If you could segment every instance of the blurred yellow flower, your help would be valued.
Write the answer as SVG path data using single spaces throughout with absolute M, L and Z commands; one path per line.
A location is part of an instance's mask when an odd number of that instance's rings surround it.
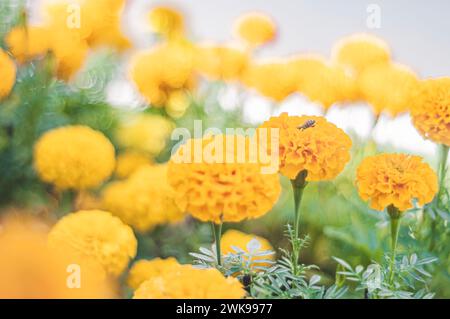
M 418 92 L 414 98 L 414 104 L 411 112 L 413 123 L 416 128 L 425 139 L 430 139 L 434 142 L 450 146 L 450 77 L 442 77 L 444 78 L 432 79 L 420 82 Z
M 143 114 L 141 113 L 130 117 L 124 121 L 117 131 L 117 138 L 120 145 L 130 150 L 134 150 L 142 152 L 152 156 L 157 156 L 166 146 L 167 142 L 174 127 L 174 123 L 163 116 L 150 114 Z
M 306 180 L 311 181 L 329 180 L 335 178 L 344 168 L 346 164 L 350 159 L 350 149 L 352 145 L 352 141 L 346 133 L 328 121 L 324 117 L 310 116 L 290 116 L 286 113 L 282 113 L 279 117 L 272 117 L 267 121 L 262 124 L 259 128 L 278 128 L 280 145 L 279 147 L 280 165 L 280 172 L 293 181 L 301 171 L 307 170 L 308 174 Z M 311 123 L 308 128 L 301 128 L 308 126 L 307 123 Z
M 5 97 L 9 95 L 15 83 L 16 79 L 16 67 L 14 63 L 9 56 L 5 52 L 0 49 L 0 78 L 2 79 L 0 82 L 0 100 Z
M 115 175 L 121 179 L 130 177 L 130 176 L 142 167 L 146 165 L 151 164 L 152 162 L 148 155 L 139 152 L 131 151 L 127 151 L 121 154 L 117 157 Z
M 279 61 L 262 62 L 250 64 L 242 76 L 242 82 L 247 86 L 254 89 L 262 95 L 275 101 L 276 102 L 280 102 L 296 91 L 298 85 L 296 72 L 295 74 L 295 69 L 291 68 L 290 64 L 283 60 Z
M 210 80 L 235 81 L 239 80 L 249 62 L 249 57 L 247 53 L 239 49 L 227 46 L 204 45 L 196 47 L 196 58 L 195 62 L 196 69 Z
M 51 130 L 41 136 L 35 145 L 34 152 L 34 166 L 40 178 L 45 182 L 50 183 L 61 189 L 74 189 L 78 190 L 83 189 L 97 187 L 111 175 L 115 166 L 115 151 L 113 146 L 109 140 L 100 132 L 94 130 L 86 126 L 66 126 Z
M 136 256 L 137 248 L 137 241 L 131 228 L 123 223 L 119 218 L 113 216 L 108 212 L 97 210 L 80 211 L 67 215 L 58 221 L 51 230 L 48 236 L 48 242 L 51 247 L 60 251 L 73 250 L 82 258 L 91 258 L 101 265 L 107 274 L 115 277 L 120 275 L 126 268 L 131 259 Z
M 175 203 L 175 192 L 168 183 L 167 176 L 167 165 L 146 165 L 135 172 L 128 180 L 115 182 L 107 186 L 103 193 L 103 204 L 106 209 L 140 232 L 146 232 L 151 230 L 156 226 L 168 223 L 177 223 L 184 219 L 185 214 L 179 210 Z
M 370 201 L 370 208 L 381 211 L 391 205 L 395 207 L 402 212 L 407 210 L 413 207 L 413 200 L 417 199 L 420 205 L 424 205 L 430 202 L 434 197 L 437 192 L 438 188 L 437 176 L 428 164 L 422 162 L 422 158 L 418 156 L 414 156 L 403 154 L 383 154 L 365 158 L 358 168 L 356 181 L 361 198 L 366 201 Z
M 221 158 L 214 160 L 203 158 L 198 161 L 194 160 L 200 152 L 204 153 L 214 145 L 226 145 L 226 136 L 222 135 L 211 137 L 206 137 L 202 139 L 190 139 L 176 151 L 175 157 L 189 155 L 190 160 L 180 162 L 172 158 L 169 164 L 168 178 L 175 191 L 177 203 L 181 210 L 185 211 L 201 221 L 211 221 L 216 223 L 225 222 L 238 222 L 248 218 L 252 219 L 260 217 L 268 212 L 275 204 L 280 194 L 281 189 L 278 174 L 263 174 L 259 163 L 253 163 L 247 159 L 243 161 L 227 161 L 224 157 L 227 152 L 236 157 L 241 155 L 236 153 L 236 148 L 224 151 Z M 240 143 L 237 136 L 231 136 L 235 146 Z M 245 138 L 245 143 L 248 148 L 249 139 Z M 220 156 L 220 150 L 215 150 Z
M 158 258 L 150 260 L 140 260 L 134 263 L 129 272 L 127 280 L 127 285 L 134 290 L 138 289 L 141 284 L 147 280 L 162 276 L 166 273 L 171 272 L 177 271 L 180 265 L 176 259 L 172 257 L 166 259 L 162 259 Z
M 103 298 L 115 298 L 112 283 L 104 279 L 101 268 L 96 268 L 93 263 L 88 263 L 75 257 L 70 250 L 56 252 L 47 246 L 47 235 L 38 221 L 28 221 L 22 224 L 16 221 L 12 224 L 8 222 L 1 225 L 0 238 L 0 299 L 28 299 Z M 80 271 L 79 289 L 68 284 L 78 285 L 75 278 L 77 267 Z M 74 281 L 72 282 L 70 276 L 74 274 Z
M 167 37 L 181 36 L 184 32 L 184 19 L 181 13 L 174 9 L 169 7 L 164 6 L 160 6 L 152 9 L 149 14 L 149 21 L 153 31 Z
M 235 32 L 238 37 L 244 41 L 251 47 L 256 47 L 270 42 L 274 40 L 276 36 L 276 25 L 272 19 L 268 16 L 261 13 L 254 12 L 243 15 L 236 22 L 235 28 Z
M 171 92 L 184 89 L 189 90 L 195 85 L 194 66 L 194 50 L 190 44 L 178 41 L 160 45 L 148 51 L 138 53 L 133 59 L 131 69 L 131 77 L 140 92 L 153 107 L 164 107 L 169 97 Z
M 246 293 L 241 284 L 236 278 L 230 277 L 226 278 L 216 269 L 197 269 L 190 265 L 184 265 L 179 267 L 174 271 L 170 271 L 166 272 L 160 276 L 146 281 L 141 284 L 134 294 L 134 299 L 240 299 L 244 297 Z
M 386 63 L 390 61 L 390 50 L 388 45 L 382 40 L 374 36 L 366 34 L 357 34 L 344 38 L 335 45 L 333 49 L 333 55 L 335 62 L 347 68 L 355 75 L 357 75 L 369 66 L 380 63 Z
M 27 61 L 46 54 L 49 51 L 50 47 L 48 35 L 48 31 L 43 27 L 32 26 L 24 27 L 19 26 L 12 29 L 6 37 L 5 41 L 11 52 L 17 61 L 24 64 Z
M 410 109 L 413 95 L 416 91 L 418 87 L 418 78 L 412 71 L 402 65 L 386 63 L 387 64 L 378 64 L 365 68 L 358 78 L 358 87 L 361 93 L 361 97 L 371 105 L 375 114 L 378 115 L 382 112 L 388 112 L 391 116 L 396 116 L 401 113 L 406 112 Z
M 223 234 L 221 240 L 221 249 L 223 255 L 232 254 L 237 254 L 238 252 L 232 248 L 233 246 L 239 248 L 247 253 L 255 253 L 274 250 L 272 246 L 269 241 L 264 238 L 257 236 L 249 234 L 244 233 L 236 230 L 229 230 Z M 258 257 L 253 257 L 252 262 L 252 266 L 269 267 L 271 264 L 258 262 L 258 260 L 275 260 L 275 254 L 271 255 Z M 249 251 L 249 245 L 252 241 L 256 241 L 260 245 L 259 248 L 254 251 Z M 247 260 L 247 257 L 244 257 L 244 260 Z
M 183 116 L 190 105 L 190 99 L 189 94 L 187 90 L 175 90 L 170 93 L 167 101 L 165 110 L 169 116 L 175 119 L 179 118 Z

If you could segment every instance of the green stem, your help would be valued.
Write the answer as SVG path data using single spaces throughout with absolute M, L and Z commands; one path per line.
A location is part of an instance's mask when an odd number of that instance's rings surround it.
M 442 196 L 445 189 L 446 174 L 448 157 L 449 153 L 449 146 L 448 146 L 441 144 L 440 147 L 440 158 L 438 175 L 439 177 L 439 188 L 437 198 L 437 205 L 438 203 L 438 206 Z
M 401 213 L 398 209 L 393 206 L 389 206 L 388 208 L 388 212 L 390 216 L 391 239 L 391 254 L 390 269 L 389 284 L 392 285 L 395 275 L 395 263 L 397 246 L 399 234 L 400 224 Z
M 219 224 L 214 224 L 216 223 L 212 222 L 212 226 L 214 237 L 216 249 L 216 253 L 218 265 L 220 266 L 222 265 L 221 258 L 221 243 L 222 225 L 223 225 L 221 221 Z
M 306 179 L 307 175 L 307 171 L 305 170 L 300 172 L 294 180 L 291 180 L 294 198 L 294 217 L 295 215 L 294 228 L 295 236 L 298 240 L 299 237 L 300 219 L 300 208 L 304 190 L 307 184 Z

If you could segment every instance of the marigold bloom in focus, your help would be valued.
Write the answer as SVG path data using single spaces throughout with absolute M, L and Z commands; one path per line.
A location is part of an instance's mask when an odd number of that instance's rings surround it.
M 164 107 L 170 95 L 174 91 L 192 89 L 195 83 L 194 68 L 194 51 L 190 44 L 178 41 L 159 45 L 151 50 L 139 53 L 133 58 L 131 70 L 131 77 L 140 92 L 153 107 Z
M 11 91 L 15 83 L 16 77 L 16 67 L 14 63 L 6 53 L 0 49 L 0 79 L 1 77 L 0 86 L 0 100 L 8 95 Z
M 152 28 L 154 32 L 158 33 L 164 36 L 170 37 L 179 36 L 184 33 L 184 19 L 181 13 L 174 9 L 169 7 L 161 6 L 159 7 L 153 8 L 149 14 L 149 21 Z
M 242 82 L 247 86 L 254 89 L 260 94 L 277 102 L 280 102 L 296 91 L 298 85 L 297 80 L 297 75 L 294 70 L 287 61 L 271 61 L 267 62 L 250 64 L 242 76 Z
M 272 19 L 265 14 L 257 13 L 249 13 L 240 17 L 236 22 L 235 31 L 236 35 L 244 41 L 251 47 L 256 47 L 270 42 L 274 40 L 276 36 L 276 26 Z
M 38 223 L 29 221 L 25 224 L 18 224 L 18 222 L 2 224 L 0 234 L 0 298 L 38 299 L 93 298 L 114 298 L 113 287 L 110 282 L 106 281 L 101 268 L 95 267 L 93 263 L 83 261 L 73 255 L 70 250 L 62 251 L 54 251 L 47 246 L 47 234 Z M 81 272 L 80 277 L 79 288 L 72 288 L 68 285 L 71 274 L 77 269 L 72 266 L 79 267 Z
M 336 44 L 333 50 L 334 61 L 347 68 L 355 75 L 357 75 L 369 66 L 381 63 L 386 63 L 390 61 L 390 50 L 388 45 L 382 40 L 374 36 L 366 34 L 356 34 L 343 39 Z
M 427 80 L 419 84 L 419 88 L 417 96 L 415 96 L 414 104 L 411 112 L 413 123 L 416 128 L 425 139 L 430 139 L 434 142 L 450 146 L 450 77 L 445 77 L 443 78 L 433 79 Z
M 117 157 L 115 175 L 119 178 L 123 179 L 129 177 L 143 166 L 151 164 L 151 160 L 150 160 L 149 156 L 143 153 L 132 151 L 128 151 L 122 154 Z
M 136 256 L 137 248 L 137 241 L 131 228 L 123 223 L 119 218 L 113 216 L 108 212 L 97 210 L 88 210 L 86 211 L 80 211 L 67 215 L 58 221 L 51 230 L 48 237 L 49 245 L 53 248 L 59 251 L 72 250 L 82 258 L 91 258 L 101 265 L 106 273 L 115 277 L 120 275 L 128 265 L 129 261 Z
M 148 280 L 141 284 L 134 294 L 134 299 L 240 299 L 244 297 L 246 293 L 241 284 L 236 278 L 230 277 L 226 278 L 216 269 L 197 269 L 190 265 L 184 265 L 179 267 L 176 271 L 169 271 L 158 277 Z
M 112 174 L 115 166 L 115 151 L 113 146 L 109 140 L 100 132 L 94 130 L 86 126 L 66 126 L 51 130 L 41 136 L 36 143 L 34 150 L 34 166 L 40 178 L 45 182 L 50 183 L 61 189 L 74 189 L 78 190 L 83 189 L 97 187 Z
M 46 54 L 50 48 L 48 31 L 43 27 L 32 26 L 22 27 L 19 26 L 12 29 L 5 39 L 7 45 L 17 61 L 24 64 L 27 61 Z
M 280 128 L 280 147 L 279 151 L 280 159 L 280 172 L 293 181 L 300 172 L 306 170 L 308 173 L 306 181 L 314 181 L 329 180 L 335 178 L 344 168 L 346 164 L 350 159 L 350 150 L 352 142 L 349 136 L 343 131 L 322 117 L 312 116 L 290 116 L 286 113 L 282 113 L 279 117 L 272 117 L 258 128 Z M 313 125 L 305 129 L 300 128 L 309 121 L 313 121 Z
M 236 150 L 239 143 L 239 137 L 229 135 L 228 139 L 234 140 L 234 147 L 226 147 L 226 135 L 218 135 L 213 137 L 206 137 L 202 139 L 191 139 L 180 147 L 169 163 L 168 178 L 176 193 L 176 201 L 181 210 L 185 211 L 201 221 L 212 221 L 216 223 L 225 222 L 238 222 L 248 218 L 252 219 L 260 217 L 268 212 L 275 204 L 280 194 L 281 189 L 277 173 L 267 174 L 262 173 L 261 164 L 257 162 L 253 163 L 247 158 L 240 162 L 235 159 L 241 155 Z M 198 162 L 196 157 L 209 151 L 215 153 L 219 158 L 213 160 L 202 157 Z M 244 140 L 246 147 L 244 156 L 248 154 L 249 139 L 242 136 Z M 234 161 L 227 161 L 225 157 L 227 152 L 233 157 Z M 223 150 L 215 149 L 214 145 L 223 145 Z M 187 155 L 186 161 L 178 161 L 177 157 L 184 157 Z
M 163 276 L 165 273 L 177 271 L 181 266 L 175 258 L 172 257 L 165 259 L 156 258 L 151 260 L 140 260 L 134 263 L 130 270 L 128 275 L 127 282 L 128 286 L 134 290 L 138 289 L 141 284 L 146 281 L 158 277 Z
M 432 201 L 438 189 L 437 177 L 435 173 L 428 164 L 422 162 L 422 158 L 418 156 L 414 156 L 403 154 L 383 154 L 365 158 L 358 168 L 357 173 L 357 183 L 359 194 L 363 200 L 370 201 L 370 208 L 381 211 L 391 205 L 403 212 L 413 207 L 413 200 L 417 199 L 420 205 L 424 205 Z
M 126 223 L 130 225 L 140 232 L 151 231 L 154 227 L 168 223 L 177 223 L 184 219 L 185 215 L 175 204 L 175 192 L 169 184 L 167 178 L 167 165 L 146 165 L 135 172 L 128 180 L 111 183 L 103 192 L 103 204 L 104 208 L 120 218 Z
M 247 53 L 239 49 L 231 47 L 223 46 L 204 45 L 196 47 L 196 69 L 208 78 L 213 80 L 234 81 L 239 80 L 249 61 Z
M 376 64 L 365 69 L 358 78 L 358 85 L 362 98 L 371 104 L 375 114 L 378 115 L 382 112 L 385 111 L 394 116 L 409 110 L 412 102 L 412 97 L 418 87 L 418 78 L 412 71 L 403 66 L 394 64 Z
M 233 254 L 239 253 L 233 249 L 233 246 L 239 248 L 244 251 L 248 253 L 249 252 L 248 245 L 252 240 L 256 240 L 260 244 L 260 248 L 256 252 L 272 251 L 274 250 L 272 246 L 269 241 L 264 238 L 257 236 L 249 234 L 244 233 L 236 230 L 229 230 L 223 234 L 221 240 L 221 244 L 222 254 L 225 255 L 232 253 Z M 258 260 L 275 260 L 275 254 L 270 255 L 258 257 L 253 257 L 252 262 L 253 266 L 259 266 L 266 267 L 271 264 L 258 262 Z M 248 257 L 244 257 L 245 260 Z
M 122 123 L 117 132 L 117 138 L 120 145 L 128 149 L 142 152 L 151 156 L 157 156 L 166 146 L 167 141 L 174 127 L 174 123 L 167 119 L 159 115 L 145 114 L 139 114 L 129 118 Z

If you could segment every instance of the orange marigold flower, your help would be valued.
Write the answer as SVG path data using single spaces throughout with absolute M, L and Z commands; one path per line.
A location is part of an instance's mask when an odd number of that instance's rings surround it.
M 239 49 L 231 47 L 223 46 L 204 45 L 202 46 L 198 46 L 196 50 L 196 68 L 200 73 L 213 80 L 235 81 L 240 78 L 249 61 L 249 58 L 247 53 Z
M 360 92 L 362 98 L 371 104 L 375 114 L 378 115 L 384 110 L 394 116 L 409 110 L 412 100 L 413 93 L 417 90 L 418 84 L 418 77 L 410 70 L 402 65 L 386 63 L 387 64 L 378 64 L 368 67 L 362 72 L 358 78 L 358 85 Z
M 163 275 L 167 272 L 172 272 L 178 270 L 181 265 L 178 262 L 175 258 L 171 257 L 166 259 L 157 258 L 150 260 L 140 260 L 134 263 L 130 270 L 128 275 L 127 282 L 128 286 L 135 290 L 138 289 L 141 284 L 146 281 Z
M 19 26 L 12 29 L 6 37 L 5 41 L 14 57 L 18 62 L 23 63 L 29 60 L 42 55 L 46 54 L 50 47 L 48 36 L 48 32 L 47 28 L 34 26 L 22 27 Z
M 382 40 L 374 36 L 366 34 L 356 34 L 343 39 L 336 44 L 333 50 L 334 61 L 347 68 L 356 75 L 363 71 L 366 67 L 380 63 L 386 63 L 390 61 L 390 50 L 388 45 Z
M 174 9 L 169 7 L 164 6 L 160 6 L 152 9 L 149 14 L 149 21 L 153 31 L 160 34 L 168 37 L 172 37 L 182 35 L 184 31 L 184 19 L 181 13 Z
M 246 293 L 241 284 L 236 278 L 232 277 L 225 278 L 217 269 L 197 269 L 190 265 L 184 265 L 179 267 L 174 271 L 168 271 L 158 277 L 153 278 L 142 283 L 138 289 L 134 293 L 134 299 L 240 299 L 244 297 Z
M 450 146 L 450 77 L 445 77 L 443 78 L 427 80 L 420 84 L 418 96 L 415 97 L 415 102 L 411 112 L 413 123 L 416 128 L 425 139 L 430 139 L 434 142 Z
M 179 207 L 201 221 L 212 221 L 216 223 L 225 222 L 238 222 L 248 218 L 257 218 L 267 213 L 274 205 L 278 199 L 281 189 L 277 174 L 263 174 L 260 163 L 253 163 L 247 158 L 241 161 L 235 160 L 239 155 L 235 148 L 240 142 L 238 136 L 228 135 L 218 135 L 213 137 L 206 137 L 202 139 L 192 139 L 187 141 L 185 145 L 180 147 L 169 163 L 168 177 L 170 183 L 176 191 L 176 201 Z M 246 148 L 245 153 L 248 154 L 249 138 L 243 137 Z M 234 148 L 228 148 L 226 139 L 234 141 Z M 226 159 L 227 154 L 231 156 L 232 160 Z M 206 158 L 210 153 L 212 158 Z M 224 146 L 221 150 L 220 145 Z
M 241 39 L 247 43 L 250 47 L 254 47 L 259 46 L 265 44 L 274 40 L 276 36 L 276 25 L 272 19 L 268 16 L 264 14 L 253 12 L 255 13 L 249 13 L 242 16 L 237 20 L 235 30 L 236 35 Z
M 311 181 L 329 180 L 335 178 L 344 168 L 346 164 L 350 159 L 350 150 L 352 142 L 349 136 L 343 131 L 328 121 L 324 117 L 310 116 L 290 116 L 286 113 L 282 113 L 279 117 L 273 117 L 261 125 L 260 128 L 278 128 L 280 143 L 279 147 L 280 165 L 280 172 L 293 181 L 300 172 L 306 170 L 308 174 L 306 180 Z
M 370 201 L 370 208 L 381 211 L 391 205 L 395 207 L 400 211 L 404 211 L 413 207 L 413 200 L 417 199 L 420 205 L 424 205 L 430 202 L 434 197 L 438 188 L 437 177 L 435 173 L 428 164 L 422 162 L 422 158 L 418 156 L 414 156 L 403 154 L 383 154 L 365 158 L 358 168 L 357 173 L 357 183 L 359 194 L 363 200 Z
M 14 63 L 6 53 L 0 49 L 0 78 L 2 79 L 0 83 L 0 100 L 8 95 L 11 91 L 15 83 L 16 79 L 16 67 Z

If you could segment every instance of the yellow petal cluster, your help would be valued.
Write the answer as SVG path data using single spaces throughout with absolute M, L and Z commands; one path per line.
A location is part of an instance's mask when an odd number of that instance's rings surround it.
M 249 58 L 247 53 L 239 49 L 227 46 L 204 45 L 196 47 L 196 56 L 195 65 L 197 70 L 203 75 L 212 80 L 235 81 L 240 79 L 249 62 Z
M 134 173 L 142 167 L 151 163 L 149 156 L 143 153 L 132 151 L 128 151 L 121 154 L 117 157 L 115 174 L 118 178 L 122 179 L 130 177 Z
M 165 6 L 159 6 L 152 9 L 149 14 L 149 21 L 153 31 L 167 37 L 171 38 L 179 36 L 184 33 L 184 19 L 181 13 L 173 8 Z
M 390 50 L 388 45 L 382 40 L 374 36 L 366 34 L 357 34 L 345 38 L 336 44 L 333 50 L 333 56 L 335 61 L 349 70 L 355 75 L 357 75 L 369 66 L 381 63 L 386 63 L 390 61 Z
M 180 265 L 176 259 L 172 257 L 165 259 L 158 258 L 150 260 L 140 260 L 134 263 L 130 270 L 128 275 L 127 282 L 128 286 L 134 290 L 138 289 L 141 284 L 146 281 L 154 278 L 162 276 L 168 272 L 172 272 L 178 270 Z
M 0 100 L 8 95 L 11 91 L 15 83 L 16 79 L 16 67 L 14 63 L 6 53 L 0 49 L 0 79 L 1 77 L 0 86 Z
M 80 211 L 68 215 L 59 220 L 51 230 L 48 236 L 48 241 L 50 246 L 60 251 L 73 250 L 81 257 L 90 258 L 94 260 L 103 267 L 106 274 L 113 276 L 118 276 L 127 268 L 129 261 L 136 256 L 137 248 L 137 241 L 131 228 L 123 223 L 119 218 L 115 217 L 108 212 L 96 210 Z
M 276 36 L 276 25 L 270 17 L 262 13 L 252 12 L 242 16 L 236 21 L 235 32 L 238 37 L 244 41 L 251 47 L 256 47 L 270 42 L 274 40 Z
M 216 223 L 225 222 L 237 222 L 247 219 L 257 218 L 267 213 L 275 204 L 280 194 L 281 188 L 277 174 L 264 174 L 259 163 L 254 163 L 246 159 L 239 161 L 235 159 L 240 156 L 237 152 L 240 141 L 238 136 L 228 136 L 234 143 L 234 147 L 227 147 L 226 135 L 218 135 L 213 137 L 209 136 L 202 139 L 191 139 L 179 148 L 169 163 L 168 178 L 176 193 L 176 201 L 181 210 L 185 211 L 201 221 L 212 221 Z M 249 146 L 249 139 L 244 137 L 244 145 Z M 248 148 L 244 150 L 248 156 Z M 226 160 L 227 152 L 230 160 Z M 209 158 L 209 153 L 215 158 Z
M 141 284 L 134 294 L 134 299 L 240 299 L 244 297 L 246 293 L 241 284 L 236 278 L 230 277 L 226 278 L 216 269 L 197 269 L 190 265 L 185 265 L 178 267 L 177 271 L 169 271 L 158 277 L 148 280 Z
M 111 175 L 114 170 L 115 164 L 115 151 L 113 146 L 109 140 L 100 132 L 94 130 L 86 126 L 66 126 L 51 130 L 41 136 L 35 145 L 34 152 L 34 166 L 40 178 L 45 182 L 50 183 L 61 189 L 83 189 L 97 187 Z
M 430 202 L 434 197 L 438 188 L 437 177 L 435 173 L 428 164 L 422 162 L 422 158 L 418 156 L 414 156 L 403 154 L 383 154 L 365 158 L 358 168 L 357 173 L 357 184 L 360 197 L 366 201 L 370 201 L 370 208 L 381 211 L 391 205 L 395 207 L 401 211 L 405 211 L 413 207 L 413 200 L 417 199 L 420 205 L 424 205 Z
M 311 181 L 329 180 L 335 178 L 344 168 L 346 164 L 350 159 L 350 149 L 352 145 L 351 139 L 345 132 L 338 128 L 323 117 L 311 116 L 290 116 L 286 113 L 282 113 L 280 116 L 271 118 L 259 127 L 263 129 L 272 128 L 279 128 L 279 142 L 280 172 L 292 180 L 302 171 L 306 170 L 308 173 L 306 180 Z M 309 121 L 314 121 L 312 126 L 305 129 L 301 128 Z
M 384 64 L 378 64 L 365 68 L 358 78 L 358 88 L 363 99 L 371 105 L 375 114 L 378 115 L 382 112 L 386 112 L 393 116 L 406 112 L 410 109 L 412 103 L 412 99 L 418 87 L 419 83 L 417 76 L 410 70 L 402 65 L 386 63 Z
M 147 101 L 155 107 L 164 107 L 173 92 L 192 89 L 195 83 L 194 68 L 194 50 L 190 44 L 179 41 L 159 45 L 148 51 L 138 53 L 133 59 L 131 69 L 131 77 L 140 92 Z
M 175 192 L 169 184 L 167 177 L 167 165 L 148 165 L 141 168 L 133 174 L 127 180 L 115 182 L 107 186 L 103 193 L 103 204 L 104 208 L 120 218 L 126 223 L 130 225 L 140 232 L 151 231 L 154 227 L 168 223 L 176 223 L 181 221 L 185 216 L 175 203 Z
M 235 230 L 229 230 L 224 233 L 221 239 L 221 249 L 223 255 L 232 254 L 237 254 L 236 250 L 233 249 L 233 246 L 239 248 L 245 252 L 249 253 L 248 244 L 253 240 L 259 241 L 260 247 L 255 253 L 274 250 L 272 246 L 268 240 L 264 238 L 250 234 L 248 234 Z M 271 266 L 267 263 L 262 263 L 257 260 L 275 260 L 275 254 L 271 255 L 258 257 L 253 257 L 252 262 L 252 266 L 260 266 L 264 267 Z M 243 258 L 247 261 L 247 256 Z
M 128 118 L 122 123 L 117 132 L 117 139 L 120 145 L 127 149 L 141 152 L 153 156 L 157 156 L 166 146 L 167 142 L 174 127 L 173 122 L 159 115 L 147 114 L 138 114 Z
M 450 77 L 443 77 L 445 78 L 432 79 L 424 81 L 419 85 L 418 95 L 416 93 L 414 104 L 411 112 L 413 123 L 416 128 L 424 138 L 432 140 L 434 142 L 450 146 Z
M 48 35 L 48 31 L 45 27 L 31 26 L 28 27 L 20 26 L 12 29 L 6 37 L 5 41 L 10 51 L 18 62 L 23 63 L 36 57 L 42 56 L 46 54 L 50 47 Z
M 105 281 L 101 268 L 96 268 L 93 263 L 88 263 L 75 257 L 70 250 L 56 251 L 47 246 L 47 235 L 41 224 L 36 221 L 32 222 L 28 221 L 26 224 L 10 223 L 3 223 L 0 233 L 0 298 L 17 299 L 33 299 L 114 298 L 112 282 Z M 76 281 L 72 281 L 70 277 L 77 269 L 80 270 L 79 287 Z M 74 288 L 68 284 L 74 285 L 78 288 Z
M 298 80 L 296 72 L 287 61 L 281 60 L 282 61 L 255 62 L 249 65 L 242 77 L 242 82 L 248 87 L 254 89 L 263 96 L 273 100 L 276 102 L 280 102 L 296 91 L 298 84 Z

